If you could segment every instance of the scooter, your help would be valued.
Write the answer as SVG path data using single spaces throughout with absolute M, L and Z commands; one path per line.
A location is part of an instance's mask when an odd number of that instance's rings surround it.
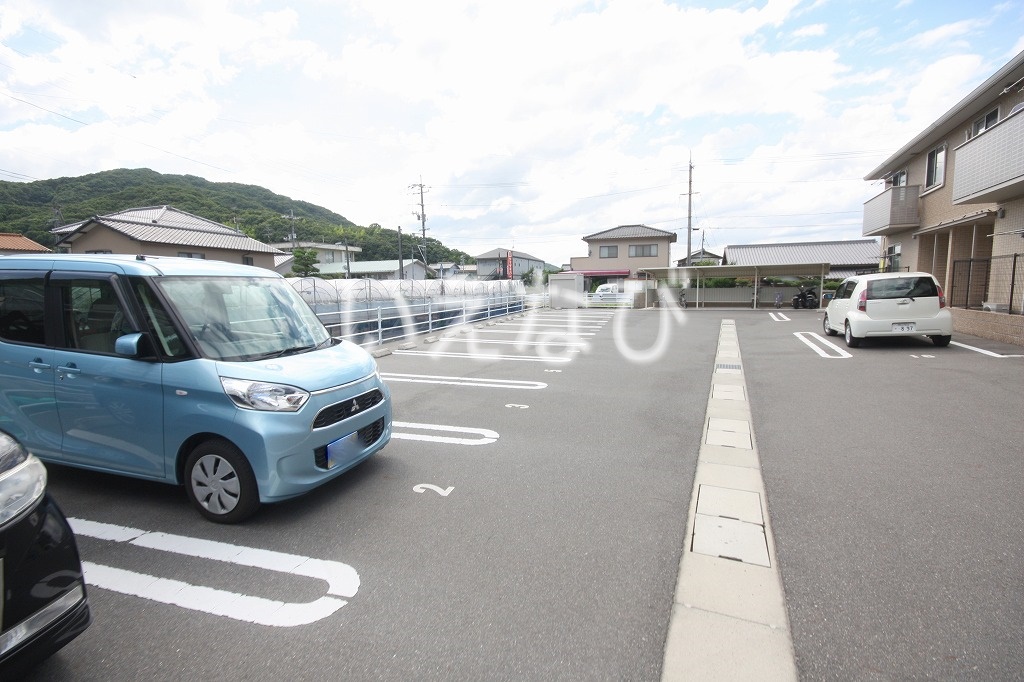
M 792 298 L 792 305 L 794 309 L 802 308 L 813 309 L 818 308 L 818 298 L 816 290 L 812 288 L 806 290 L 802 289 Z

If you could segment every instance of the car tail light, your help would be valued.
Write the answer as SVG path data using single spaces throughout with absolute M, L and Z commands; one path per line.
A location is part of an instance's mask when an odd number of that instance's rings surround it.
M 866 289 L 861 291 L 858 302 L 857 307 L 858 311 L 866 312 L 867 294 Z
M 939 301 L 939 305 L 940 309 L 945 308 L 946 306 L 946 300 L 941 285 L 937 285 L 938 297 Z

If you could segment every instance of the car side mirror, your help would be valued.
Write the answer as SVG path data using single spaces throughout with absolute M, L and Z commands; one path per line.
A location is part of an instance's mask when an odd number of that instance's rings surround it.
M 115 353 L 119 355 L 130 357 L 138 357 L 140 344 L 144 334 L 135 332 L 118 337 L 115 341 Z

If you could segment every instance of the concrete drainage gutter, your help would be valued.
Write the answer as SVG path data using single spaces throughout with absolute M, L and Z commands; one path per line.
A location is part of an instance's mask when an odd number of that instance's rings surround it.
M 761 681 L 798 679 L 784 593 L 769 518 L 734 320 L 722 320 L 712 383 L 701 442 L 662 671 L 663 681 L 690 680 L 755 679 Z

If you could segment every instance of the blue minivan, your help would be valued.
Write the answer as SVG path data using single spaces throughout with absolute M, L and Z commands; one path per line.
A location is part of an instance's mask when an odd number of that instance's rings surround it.
M 356 344 L 334 338 L 282 276 L 262 268 L 198 259 L 147 256 L 56 254 L 0 257 L 0 426 L 46 462 L 184 485 L 188 495 L 201 514 L 212 521 L 231 524 L 249 517 L 262 504 L 300 495 L 357 465 L 389 443 L 391 435 L 391 397 L 372 356 Z

